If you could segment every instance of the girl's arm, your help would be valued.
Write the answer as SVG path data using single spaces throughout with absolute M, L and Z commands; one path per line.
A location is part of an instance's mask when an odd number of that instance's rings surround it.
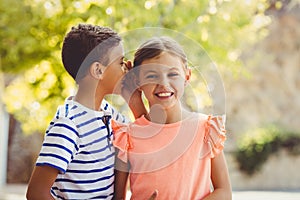
M 114 194 L 114 200 L 124 200 L 126 199 L 127 181 L 128 176 L 128 172 L 121 171 L 117 170 L 115 170 L 115 177 Z
M 230 180 L 228 171 L 225 158 L 223 151 L 211 160 L 211 177 L 214 189 L 214 190 L 210 195 L 203 199 L 206 200 L 231 200 L 232 198 L 232 194 Z
M 115 174 L 114 193 L 114 200 L 125 200 L 126 198 L 127 185 L 129 172 L 128 171 L 128 165 L 129 164 L 125 163 L 116 157 L 116 162 L 115 160 L 116 165 L 115 170 Z M 148 200 L 154 200 L 156 199 L 158 195 L 158 191 L 156 189 L 149 198 Z
M 59 172 L 58 170 L 52 167 L 48 166 L 36 166 L 34 169 L 28 185 L 26 196 L 27 200 L 54 200 L 54 199 L 50 193 L 50 190 Z
M 131 110 L 135 118 L 136 119 L 142 116 L 147 114 L 147 110 L 146 109 L 143 100 L 142 102 L 141 92 L 137 90 L 135 90 L 133 94 L 129 97 L 128 103 L 129 107 Z
M 127 185 L 129 172 L 128 171 L 128 164 L 122 161 L 116 156 L 115 163 L 115 174 L 114 193 L 114 200 L 125 200 L 126 198 Z M 117 153 L 116 154 L 117 156 Z
M 129 73 L 125 74 L 122 84 L 122 90 L 121 94 L 127 103 L 133 114 L 135 119 L 147 114 L 147 110 L 142 99 L 142 92 L 138 89 L 138 85 L 136 83 L 135 73 L 132 71 L 133 67 L 131 61 L 127 61 L 126 64 L 127 70 L 129 70 Z

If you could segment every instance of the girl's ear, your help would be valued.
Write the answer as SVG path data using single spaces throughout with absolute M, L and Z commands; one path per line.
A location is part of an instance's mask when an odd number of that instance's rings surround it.
M 90 68 L 90 73 L 92 77 L 96 79 L 101 80 L 103 79 L 103 73 L 105 68 L 106 67 L 101 64 L 102 63 L 97 62 L 96 62 L 92 63 L 92 64 Z
M 191 69 L 189 68 L 186 69 L 185 82 L 185 87 L 187 84 L 187 82 L 188 84 L 191 76 Z

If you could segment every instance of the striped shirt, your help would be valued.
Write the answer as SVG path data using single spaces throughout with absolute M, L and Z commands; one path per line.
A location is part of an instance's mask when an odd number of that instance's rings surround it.
M 38 158 L 36 164 L 38 166 L 47 165 L 55 168 L 60 171 L 51 189 L 51 193 L 55 199 L 112 199 L 113 195 L 114 179 L 114 155 L 115 151 L 112 145 L 112 137 L 110 117 L 120 122 L 129 122 L 126 118 L 115 110 L 109 103 L 103 100 L 101 105 L 102 111 L 91 110 L 68 97 L 63 106 L 59 106 L 55 116 L 51 122 L 46 132 L 43 144 Z

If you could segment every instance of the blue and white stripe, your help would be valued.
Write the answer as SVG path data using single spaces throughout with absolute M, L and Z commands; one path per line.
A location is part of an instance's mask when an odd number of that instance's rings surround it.
M 47 165 L 57 168 L 60 172 L 51 190 L 52 195 L 58 199 L 111 199 L 113 195 L 114 171 L 114 155 L 115 151 L 112 145 L 112 131 L 110 121 L 108 121 L 109 132 L 102 119 L 104 115 L 111 115 L 113 119 L 123 123 L 129 121 L 104 100 L 101 105 L 102 111 L 97 111 L 91 110 L 72 100 L 66 100 L 65 104 L 59 107 L 57 112 L 53 120 L 50 124 L 47 130 L 42 148 L 36 164 L 38 166 Z

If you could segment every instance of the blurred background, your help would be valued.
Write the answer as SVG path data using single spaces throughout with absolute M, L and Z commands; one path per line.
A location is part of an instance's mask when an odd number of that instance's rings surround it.
M 64 71 L 61 60 L 61 48 L 64 35 L 77 23 L 88 23 L 111 27 L 121 34 L 138 28 L 149 27 L 159 27 L 177 31 L 199 44 L 216 66 L 224 84 L 227 121 L 227 141 L 225 149 L 232 185 L 234 191 L 287 191 L 300 192 L 300 175 L 298 171 L 300 164 L 300 0 L 151 0 L 145 1 L 129 0 L 125 1 L 111 0 L 9 0 L 0 0 L 0 50 L 1 54 L 0 61 L 0 197 L 4 199 L 5 190 L 11 185 L 17 186 L 12 189 L 24 192 L 42 143 L 44 132 L 55 112 L 58 105 L 62 103 L 67 96 L 74 93 L 75 85 L 72 79 Z M 211 107 L 214 103 L 204 90 L 208 90 L 207 85 L 203 88 L 200 86 L 193 90 L 194 96 L 202 96 L 203 109 Z M 121 100 L 114 102 L 114 106 L 120 108 L 124 114 L 131 114 Z M 193 78 L 196 81 L 201 78 L 196 72 Z M 186 103 L 191 101 L 187 95 Z

